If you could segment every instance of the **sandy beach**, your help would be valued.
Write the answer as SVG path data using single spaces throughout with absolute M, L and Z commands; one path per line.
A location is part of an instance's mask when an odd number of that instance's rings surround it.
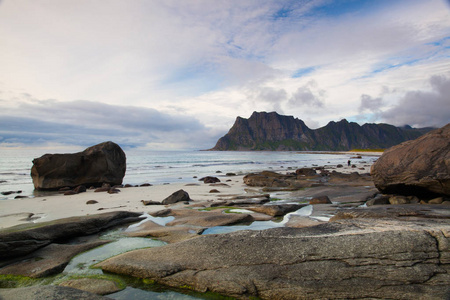
M 120 192 L 116 194 L 109 194 L 105 192 L 95 192 L 89 189 L 87 192 L 74 195 L 68 195 L 58 194 L 42 197 L 6 200 L 0 201 L 0 228 L 5 228 L 21 224 L 45 222 L 68 217 L 89 215 L 115 211 L 125 211 L 145 213 L 151 213 L 167 208 L 163 205 L 153 205 L 145 206 L 141 200 L 149 200 L 160 202 L 173 193 L 181 189 L 185 190 L 190 196 L 194 203 L 219 201 L 234 196 L 260 192 L 260 189 L 246 186 L 243 182 L 243 176 L 222 176 L 216 176 L 222 181 L 218 184 L 190 183 L 178 183 L 155 185 L 143 187 L 120 188 Z M 335 170 L 342 173 L 349 173 L 353 172 L 364 173 L 370 172 L 370 164 L 360 159 L 352 159 L 352 163 L 355 167 L 345 165 L 339 168 L 334 165 L 326 165 L 325 169 L 332 171 Z M 96 200 L 96 204 L 85 204 L 90 200 Z M 358 155 L 360 153 L 348 153 L 349 157 Z M 213 189 L 217 189 L 220 193 L 209 193 Z M 285 170 L 280 173 L 288 173 L 296 170 Z M 373 155 L 381 155 L 381 152 L 374 152 Z

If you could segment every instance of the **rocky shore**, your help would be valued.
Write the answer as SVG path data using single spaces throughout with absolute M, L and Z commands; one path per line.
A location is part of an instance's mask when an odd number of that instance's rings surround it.
M 428 145 L 421 153 L 430 148 L 434 156 L 429 153 L 416 156 L 434 162 L 407 164 L 401 158 L 396 163 L 391 150 L 379 158 L 369 175 L 370 165 L 355 157 L 350 165 L 307 168 L 277 172 L 266 171 L 242 176 L 224 175 L 219 178 L 204 178 L 196 184 L 183 184 L 137 187 L 114 187 L 118 192 L 108 193 L 111 187 L 102 191 L 89 190 L 76 194 L 1 202 L 0 224 L 5 228 L 0 230 L 0 299 L 28 299 L 17 295 L 32 295 L 35 299 L 66 292 L 65 299 L 96 299 L 124 288 L 125 282 L 113 284 L 110 277 L 97 281 L 74 278 L 41 287 L 24 287 L 24 278 L 44 278 L 61 273 L 76 254 L 109 242 L 98 237 L 103 232 L 115 228 L 121 237 L 141 237 L 159 239 L 168 245 L 130 251 L 99 262 L 96 266 L 106 272 L 135 278 L 148 285 L 157 284 L 201 292 L 211 292 L 240 299 L 258 298 L 263 299 L 386 299 L 450 299 L 450 196 L 447 192 L 449 173 L 449 127 L 420 137 L 417 143 Z M 383 178 L 383 183 L 394 182 L 378 170 L 388 161 L 393 170 L 406 165 L 407 181 L 403 184 L 397 182 L 387 189 L 380 188 L 379 178 Z M 411 166 L 427 166 L 428 174 L 422 169 L 416 185 L 409 174 L 416 174 Z M 444 139 L 444 146 L 435 151 L 428 139 Z M 415 145 L 408 142 L 397 147 L 398 154 Z M 234 230 L 242 230 L 227 233 L 209 234 Z M 440 190 L 432 184 L 442 185 Z

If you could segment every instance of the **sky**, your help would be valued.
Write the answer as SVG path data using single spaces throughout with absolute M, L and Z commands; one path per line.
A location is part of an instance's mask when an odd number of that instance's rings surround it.
M 0 148 L 75 146 L 85 147 L 109 140 L 113 141 L 125 148 L 142 148 L 158 150 L 195 150 L 212 148 L 220 137 L 226 134 L 238 116 L 247 118 L 255 111 L 272 111 L 302 119 L 311 130 L 342 119 L 359 123 L 389 123 L 397 126 L 440 127 L 450 122 L 450 0 L 444 0 L 200 0 L 0 0 Z

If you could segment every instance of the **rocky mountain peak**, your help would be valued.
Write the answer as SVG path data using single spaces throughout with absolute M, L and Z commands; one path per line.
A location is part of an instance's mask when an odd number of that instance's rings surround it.
M 326 126 L 313 130 L 307 127 L 303 121 L 292 116 L 281 115 L 276 112 L 255 112 L 248 119 L 237 117 L 235 123 L 226 135 L 218 140 L 216 146 L 210 150 L 304 150 L 327 151 L 344 151 L 354 149 L 364 149 L 387 148 L 407 140 L 414 139 L 432 129 L 416 129 L 408 127 L 401 128 L 386 124 L 366 124 L 362 125 L 343 119 L 337 122 L 331 121 Z

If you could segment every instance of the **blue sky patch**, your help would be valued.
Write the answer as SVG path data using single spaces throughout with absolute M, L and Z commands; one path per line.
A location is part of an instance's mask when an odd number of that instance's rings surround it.
M 338 17 L 346 14 L 358 12 L 359 13 L 373 13 L 373 11 L 387 4 L 392 4 L 392 0 L 386 1 L 388 0 L 339 0 L 337 1 L 331 1 L 331 3 L 316 8 L 310 13 L 314 14 L 318 14 L 330 17 Z
M 302 68 L 297 70 L 293 73 L 292 78 L 297 78 L 302 77 L 311 73 L 315 71 L 316 69 L 316 67 L 305 67 L 307 68 Z

